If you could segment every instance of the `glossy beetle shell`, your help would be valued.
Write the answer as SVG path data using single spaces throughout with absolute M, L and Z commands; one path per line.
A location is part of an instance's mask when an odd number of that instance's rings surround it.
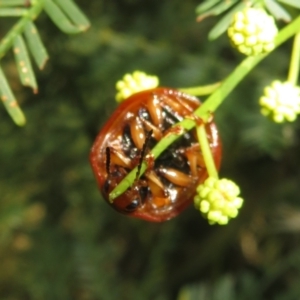
M 149 221 L 159 222 L 168 220 L 176 216 L 192 202 L 197 185 L 207 178 L 206 170 L 196 137 L 195 129 L 184 133 L 180 138 L 166 149 L 152 164 L 149 152 L 162 137 L 172 131 L 180 130 L 180 128 L 170 128 L 186 116 L 192 116 L 193 112 L 200 104 L 197 98 L 170 88 L 158 88 L 134 94 L 120 104 L 99 133 L 91 150 L 90 159 L 93 171 L 100 189 L 107 202 L 119 212 Z M 133 187 L 114 200 L 112 204 L 108 202 L 109 194 L 130 171 L 139 164 L 143 146 L 147 139 L 147 134 L 150 130 L 152 134 L 148 142 L 145 159 L 148 163 L 149 169 L 136 181 L 135 194 Z M 215 162 L 218 168 L 221 160 L 221 147 L 217 127 L 211 122 L 206 125 L 206 131 Z M 111 155 L 109 163 L 109 174 L 107 174 L 107 147 Z

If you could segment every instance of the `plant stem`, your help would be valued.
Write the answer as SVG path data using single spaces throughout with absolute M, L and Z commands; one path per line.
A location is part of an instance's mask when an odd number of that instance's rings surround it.
M 242 61 L 222 83 L 220 87 L 193 113 L 206 122 L 211 115 L 224 100 L 226 97 L 248 73 L 263 59 L 269 55 L 269 53 L 262 54 L 252 57 L 248 57 Z M 300 27 L 300 16 L 299 16 L 279 32 L 275 40 L 275 49 L 281 44 L 298 32 Z M 135 178 L 137 168 L 134 168 L 120 183 L 110 194 L 109 197 L 110 202 L 123 193 L 131 186 Z M 155 147 L 151 150 L 151 154 L 156 158 L 171 144 L 178 139 L 182 135 L 174 134 L 168 134 L 161 139 Z M 179 126 L 186 130 L 190 130 L 195 126 L 195 122 L 190 119 L 185 119 L 173 126 Z M 146 169 L 146 163 L 143 163 L 140 173 L 142 175 Z
M 13 27 L 0 42 L 0 60 L 12 46 L 14 40 L 24 29 L 24 28 L 27 24 L 29 19 L 32 20 L 36 19 L 36 18 L 40 13 L 42 11 L 43 7 L 42 1 L 35 1 L 33 5 L 27 12 Z
M 296 85 L 297 85 L 298 78 L 299 74 L 300 52 L 300 31 L 295 35 L 294 40 L 293 47 L 291 57 L 289 70 L 288 77 L 288 81 L 293 84 Z
M 218 172 L 216 168 L 212 153 L 209 144 L 207 137 L 207 135 L 204 124 L 197 126 L 197 135 L 205 164 L 209 177 L 213 177 L 217 179 L 218 179 Z
M 220 85 L 222 83 L 218 82 L 213 84 L 203 86 L 188 88 L 179 88 L 179 90 L 188 94 L 200 96 L 202 95 L 206 95 L 210 94 L 216 90 Z
M 24 5 L 25 1 L 23 0 L 1 0 L 0 5 L 0 7 L 16 6 L 20 5 Z

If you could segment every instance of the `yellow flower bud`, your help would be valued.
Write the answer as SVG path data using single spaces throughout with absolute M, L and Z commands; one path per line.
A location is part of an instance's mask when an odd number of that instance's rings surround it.
M 238 51 L 248 56 L 272 51 L 274 48 L 274 40 L 278 32 L 275 22 L 274 18 L 266 13 L 263 9 L 251 8 L 246 8 L 242 11 L 239 11 L 234 15 L 233 20 L 230 26 L 227 31 L 229 37 L 234 47 L 238 49 Z
M 135 71 L 131 74 L 125 74 L 122 80 L 118 81 L 116 84 L 117 93 L 116 96 L 116 102 L 120 102 L 132 95 L 138 92 L 145 90 L 154 88 L 158 86 L 159 82 L 159 80 L 157 76 L 151 76 L 146 74 L 146 73 L 139 71 Z
M 295 120 L 300 112 L 300 88 L 296 86 L 289 82 L 281 82 L 277 80 L 272 82 L 270 86 L 265 87 L 264 91 L 264 95 L 260 97 L 259 103 L 261 107 L 261 113 L 265 116 L 270 117 L 274 122 L 281 123 L 285 121 L 291 122 Z
M 204 183 L 198 186 L 197 190 L 197 194 L 194 199 L 194 203 L 196 208 L 207 218 L 210 224 L 226 225 L 231 218 L 235 218 L 238 214 L 238 210 L 242 207 L 243 199 L 239 197 L 240 191 L 239 187 L 232 181 L 227 179 L 217 179 L 212 177 L 208 177 Z

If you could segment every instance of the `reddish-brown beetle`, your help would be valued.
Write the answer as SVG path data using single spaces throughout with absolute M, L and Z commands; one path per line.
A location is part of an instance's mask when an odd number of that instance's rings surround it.
M 101 192 L 108 203 L 109 194 L 133 168 L 139 165 L 143 159 L 148 162 L 148 169 L 141 177 L 136 179 L 132 187 L 115 199 L 111 205 L 117 210 L 122 213 L 149 221 L 160 222 L 173 218 L 191 203 L 197 186 L 207 178 L 207 173 L 196 136 L 195 130 L 187 131 L 174 143 L 169 147 L 154 161 L 148 153 L 163 136 L 174 129 L 169 129 L 175 124 L 187 116 L 192 116 L 193 112 L 200 104 L 197 98 L 176 90 L 168 88 L 156 88 L 134 94 L 120 104 L 98 135 L 92 148 L 90 156 L 90 161 Z M 206 125 L 206 130 L 212 153 L 217 167 L 219 167 L 221 156 L 221 147 L 217 129 L 215 123 L 211 122 Z

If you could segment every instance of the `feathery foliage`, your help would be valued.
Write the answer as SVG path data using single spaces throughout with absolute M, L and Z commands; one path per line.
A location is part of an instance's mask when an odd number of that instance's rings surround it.
M 72 0 L 34 0 L 30 1 L 22 0 L 13 0 L 9 1 L 0 1 L 0 17 L 17 17 L 18 21 L 13 26 L 1 40 L 0 45 L 0 59 L 3 59 L 7 52 L 12 49 L 14 53 L 18 72 L 21 83 L 25 86 L 31 87 L 36 94 L 37 92 L 37 83 L 35 77 L 34 70 L 31 64 L 31 59 L 28 52 L 31 54 L 39 69 L 43 69 L 45 64 L 48 59 L 48 54 L 46 49 L 41 40 L 38 30 L 34 23 L 36 19 L 44 10 L 56 25 L 64 32 L 68 34 L 78 33 L 86 30 L 90 25 L 88 20 Z M 21 126 L 26 122 L 25 117 L 11 89 L 3 70 L 0 67 L 0 89 L 1 99 L 5 107 L 15 123 Z

